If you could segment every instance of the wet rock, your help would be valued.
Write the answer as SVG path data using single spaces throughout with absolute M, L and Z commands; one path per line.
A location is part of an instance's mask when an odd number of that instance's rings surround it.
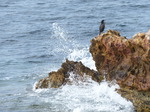
M 135 108 L 138 112 L 150 112 L 150 82 L 150 39 L 149 41 L 150 36 L 150 32 L 144 33 L 139 33 L 135 35 L 130 39 L 126 39 L 125 37 L 120 36 L 119 32 L 110 30 L 107 31 L 107 32 L 100 35 L 91 40 L 90 52 L 91 52 L 93 59 L 95 62 L 96 67 L 99 73 L 106 77 L 106 80 L 110 81 L 115 80 L 117 81 L 121 88 L 121 89 L 117 91 L 123 96 L 128 99 L 132 101 Z M 137 107 L 139 103 L 140 107 Z
M 112 80 L 114 79 L 118 81 L 118 83 L 124 85 L 133 87 L 139 90 L 149 90 L 150 88 L 150 43 L 146 37 L 146 34 L 142 33 L 139 33 L 134 36 L 130 39 L 126 39 L 126 38 L 120 36 L 119 32 L 118 32 L 110 30 L 91 40 L 90 52 L 91 52 L 93 59 L 95 62 L 97 70 L 102 74 L 105 75 L 107 80 Z
M 61 67 L 58 71 L 54 72 L 50 72 L 48 77 L 41 79 L 40 79 L 36 85 L 36 89 L 41 88 L 57 88 L 69 82 L 70 84 L 69 75 L 70 77 L 70 73 L 76 74 L 76 77 L 75 78 L 79 79 L 77 80 L 82 80 L 82 78 L 81 77 L 83 77 L 85 75 L 91 76 L 91 78 L 97 82 L 101 82 L 99 81 L 103 80 L 102 74 L 101 76 L 97 71 L 96 71 L 89 69 L 91 68 L 86 67 L 80 62 L 75 62 L 67 60 L 65 61 L 67 62 L 62 63 Z M 78 77 L 77 75 L 82 76 L 80 77 Z
M 135 111 L 138 112 L 150 112 L 150 91 L 143 91 L 145 92 L 141 91 L 137 91 L 139 90 L 133 88 L 129 88 L 121 87 L 122 88 L 117 90 L 117 91 L 120 95 L 121 93 L 121 96 L 131 101 L 131 103 L 132 101 L 135 108 Z

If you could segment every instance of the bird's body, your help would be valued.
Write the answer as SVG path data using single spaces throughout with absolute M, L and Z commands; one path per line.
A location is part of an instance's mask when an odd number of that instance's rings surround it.
M 104 19 L 103 21 L 102 19 L 101 24 L 99 28 L 99 36 L 104 30 L 105 26 Z

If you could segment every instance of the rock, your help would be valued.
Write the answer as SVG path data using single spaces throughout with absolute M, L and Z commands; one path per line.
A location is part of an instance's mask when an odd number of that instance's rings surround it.
M 90 53 L 91 53 L 97 69 L 97 71 L 91 70 L 90 68 L 86 67 L 80 62 L 75 62 L 67 60 L 65 61 L 67 62 L 62 63 L 61 67 L 58 71 L 54 72 L 50 72 L 48 77 L 42 79 L 38 81 L 36 85 L 36 89 L 41 88 L 57 88 L 67 83 L 72 83 L 70 79 L 69 78 L 71 74 L 71 73 L 75 74 L 74 79 L 84 81 L 84 75 L 90 76 L 93 80 L 97 82 L 101 82 L 104 78 L 102 77 L 105 77 L 107 81 L 111 81 L 116 80 L 117 84 L 119 84 L 121 89 L 117 89 L 117 92 L 127 99 L 131 101 L 135 107 L 135 111 L 140 112 L 150 112 L 150 30 L 146 33 L 138 33 L 131 38 L 132 39 L 127 39 L 124 37 L 120 36 L 120 33 L 116 31 L 109 30 L 105 33 L 103 33 L 97 37 L 96 37 L 91 40 Z
M 119 32 L 110 30 L 107 31 L 107 32 L 100 35 L 91 40 L 90 52 L 91 52 L 93 59 L 95 62 L 96 67 L 99 73 L 106 77 L 106 80 L 110 81 L 115 80 L 117 81 L 121 88 L 121 89 L 117 91 L 123 96 L 128 99 L 132 101 L 135 108 L 138 112 L 150 112 L 150 60 L 150 43 L 149 39 L 150 35 L 149 36 L 150 32 L 144 33 L 139 33 L 135 35 L 130 39 L 126 39 L 125 37 L 120 36 Z
M 128 88 L 122 87 L 116 91 L 120 94 L 121 94 L 121 96 L 131 101 L 133 104 L 135 108 L 135 111 L 138 112 L 150 112 L 150 91 L 143 91 L 145 92 L 141 91 L 137 91 L 139 90 L 132 88 Z
M 98 72 L 106 76 L 106 79 L 111 81 L 112 80 L 117 80 L 119 84 L 125 85 L 128 86 L 133 87 L 139 90 L 149 90 L 150 88 L 150 44 L 144 33 L 139 33 L 134 36 L 130 39 L 126 39 L 126 38 L 120 36 L 119 32 L 118 32 L 110 30 L 108 32 L 104 33 L 93 39 L 91 41 L 90 51 L 95 62 Z
M 92 76 L 90 77 L 97 82 L 99 82 L 104 79 L 103 78 L 97 71 L 92 70 L 87 67 L 86 67 L 80 62 L 75 62 L 67 60 L 65 61 L 67 62 L 62 63 L 61 68 L 56 72 L 50 72 L 48 77 L 41 79 L 40 79 L 36 85 L 35 89 L 36 87 L 36 89 L 41 88 L 57 88 L 67 83 L 68 82 L 70 83 L 69 77 L 71 72 L 72 73 L 78 75 L 82 76 L 80 78 L 80 79 L 78 78 L 80 77 L 76 76 L 77 80 L 83 80 L 82 79 L 84 75 Z
M 150 42 L 150 31 L 149 29 L 147 33 L 146 31 L 146 37 Z

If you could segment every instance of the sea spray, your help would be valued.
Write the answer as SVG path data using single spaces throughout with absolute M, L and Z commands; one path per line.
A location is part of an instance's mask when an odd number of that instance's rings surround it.
M 52 27 L 51 32 L 52 30 L 52 34 L 50 38 L 55 40 L 55 44 L 56 44 L 54 51 L 55 52 L 62 52 L 68 54 L 74 49 L 78 49 L 78 48 L 82 46 L 80 45 L 79 45 L 77 41 L 71 38 L 70 37 L 70 36 L 64 28 L 58 23 L 53 23 L 51 27 Z
M 58 23 L 53 23 L 52 26 L 52 34 L 50 38 L 50 39 L 54 39 L 55 41 L 53 42 L 57 45 L 55 45 L 53 50 L 52 51 L 48 51 L 54 53 L 54 54 L 58 54 L 59 52 L 59 56 L 61 54 L 65 54 L 64 59 L 64 61 L 67 57 L 70 60 L 77 61 L 84 60 L 85 57 L 89 57 L 90 53 L 87 51 L 89 51 L 88 48 L 90 46 L 86 46 L 78 43 L 74 38 L 69 38 L 71 37 L 63 27 Z
M 75 111 L 84 112 L 93 112 L 91 111 L 98 112 L 128 112 L 126 111 L 132 112 L 133 107 L 131 102 L 128 101 L 120 96 L 115 90 L 117 88 L 119 88 L 120 87 L 116 84 L 109 84 L 108 82 L 104 81 L 100 83 L 98 83 L 92 80 L 91 79 L 90 77 L 85 75 L 82 80 L 77 80 L 76 81 L 77 74 L 70 73 L 70 77 L 69 78 L 72 83 L 66 84 L 66 85 L 56 89 L 51 88 L 49 89 L 44 89 L 34 90 L 36 94 L 37 93 L 38 93 L 40 97 L 42 102 L 51 103 L 53 103 L 57 109 L 55 109 L 59 111 L 70 112 L 77 112 Z M 80 79 L 80 75 L 79 78 Z
M 84 65 L 92 69 L 96 70 L 95 63 L 92 58 L 89 52 L 88 47 L 85 47 L 85 48 L 78 50 L 80 49 L 76 49 L 72 50 L 72 52 L 66 57 L 70 60 L 77 61 L 81 61 Z

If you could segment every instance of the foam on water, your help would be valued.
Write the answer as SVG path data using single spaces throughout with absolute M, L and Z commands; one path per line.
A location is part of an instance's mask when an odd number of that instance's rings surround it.
M 47 94 L 47 96 L 43 95 L 46 97 L 41 97 L 41 100 L 44 102 L 53 102 L 53 105 L 54 103 L 56 107 L 59 106 L 62 108 L 59 109 L 57 108 L 59 111 L 64 110 L 64 112 L 107 112 L 132 112 L 133 110 L 133 108 L 132 103 L 126 100 L 116 93 L 115 89 L 120 87 L 118 85 L 114 84 L 110 86 L 110 84 L 105 81 L 101 82 L 100 84 L 92 80 L 91 79 L 91 78 L 85 75 L 83 80 L 76 80 L 76 74 L 70 73 L 70 79 L 72 83 L 73 84 L 68 84 L 58 89 L 44 89 L 34 90 L 39 94 Z M 63 103 L 63 107 L 60 106 L 62 106 Z

